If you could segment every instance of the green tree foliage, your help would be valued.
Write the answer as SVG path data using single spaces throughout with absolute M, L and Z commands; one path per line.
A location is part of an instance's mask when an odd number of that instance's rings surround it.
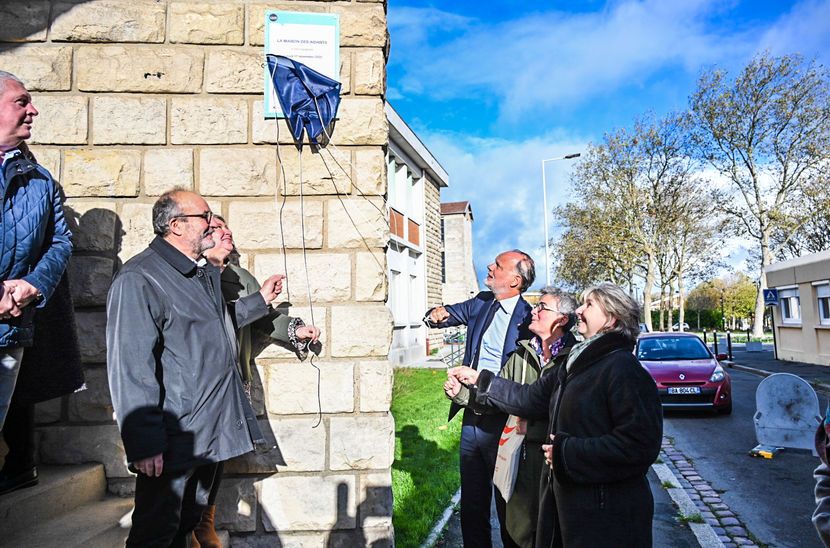
M 830 151 L 830 91 L 827 69 L 815 63 L 804 63 L 799 56 L 774 57 L 764 53 L 755 58 L 732 80 L 721 70 L 707 71 L 700 77 L 697 88 L 690 100 L 691 114 L 694 125 L 694 139 L 700 158 L 715 168 L 730 185 L 730 192 L 719 201 L 722 210 L 734 224 L 738 233 L 754 241 L 760 269 L 754 277 L 758 282 L 756 293 L 753 331 L 756 336 L 762 335 L 763 298 L 760 289 L 766 288 L 764 270 L 803 229 L 815 214 L 802 207 L 819 182 L 827 179 Z
M 658 283 L 665 303 L 674 283 L 684 292 L 684 281 L 707 260 L 709 252 L 703 244 L 716 245 L 719 234 L 717 216 L 712 214 L 710 192 L 704 182 L 695 177 L 695 164 L 690 154 L 688 118 L 682 115 L 670 115 L 660 120 L 648 115 L 637 121 L 632 129 L 620 129 L 605 135 L 601 143 L 590 146 L 577 166 L 572 181 L 573 203 L 555 210 L 555 216 L 564 230 L 562 238 L 555 245 L 556 254 L 555 269 L 558 280 L 573 288 L 582 288 L 597 281 L 609 280 L 632 289 L 642 281 L 646 323 L 651 324 L 652 289 Z

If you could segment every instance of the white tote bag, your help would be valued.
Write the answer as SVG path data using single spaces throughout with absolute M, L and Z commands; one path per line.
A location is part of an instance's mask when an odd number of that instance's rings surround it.
M 509 501 L 512 495 L 517 477 L 519 464 L 522 457 L 522 448 L 525 435 L 518 433 L 516 428 L 519 416 L 510 415 L 501 434 L 493 479 L 493 483 L 500 492 L 505 501 Z M 523 368 L 521 381 L 524 385 L 527 364 Z

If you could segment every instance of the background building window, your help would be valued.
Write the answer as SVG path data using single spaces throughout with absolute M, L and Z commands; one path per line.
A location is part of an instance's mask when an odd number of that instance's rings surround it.
M 782 319 L 783 323 L 796 324 L 801 323 L 800 302 L 798 288 L 794 288 L 792 289 L 785 289 L 779 290 L 779 295 Z
M 815 285 L 817 296 L 819 317 L 821 325 L 830 325 L 830 284 Z

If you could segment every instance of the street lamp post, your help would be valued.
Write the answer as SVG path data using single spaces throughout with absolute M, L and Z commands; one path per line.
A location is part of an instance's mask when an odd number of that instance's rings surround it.
M 574 153 L 559 157 L 541 160 L 542 181 L 543 199 L 543 217 L 545 237 L 545 259 L 546 281 L 546 285 L 550 286 L 550 245 L 549 238 L 548 215 L 547 201 L 546 182 L 545 163 L 553 161 L 574 159 L 580 157 L 582 153 Z

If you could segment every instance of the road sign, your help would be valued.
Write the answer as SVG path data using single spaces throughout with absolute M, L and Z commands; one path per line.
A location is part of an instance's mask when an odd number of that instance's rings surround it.
M 776 307 L 779 303 L 779 297 L 777 289 L 764 289 L 763 291 L 764 299 L 765 306 L 776 305 Z

